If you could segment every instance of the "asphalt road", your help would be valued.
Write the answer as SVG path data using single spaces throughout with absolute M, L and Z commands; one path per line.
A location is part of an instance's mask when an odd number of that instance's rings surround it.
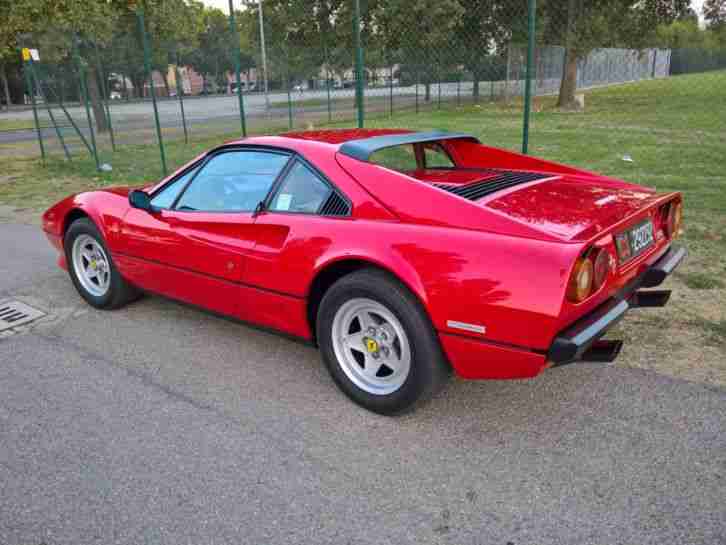
M 213 127 L 226 124 L 228 130 L 233 131 L 239 128 L 239 103 L 236 95 L 218 95 L 205 97 L 188 97 L 184 99 L 185 116 L 188 124 L 192 129 L 207 126 Z M 118 100 L 110 102 L 110 112 L 114 130 L 121 134 L 155 127 L 152 103 L 148 100 L 131 102 Z M 287 93 L 274 92 L 269 95 L 271 107 L 267 109 L 264 94 L 256 93 L 243 95 L 246 119 L 252 123 L 269 124 L 269 120 L 288 121 Z M 296 117 L 314 115 L 327 119 L 327 91 L 292 92 L 293 113 Z M 380 108 L 387 108 L 387 100 L 391 91 L 398 108 L 415 100 L 416 86 L 387 88 L 379 87 L 366 89 L 366 100 L 379 98 Z M 182 127 L 182 121 L 178 99 L 164 99 L 157 101 L 160 123 L 163 128 Z M 354 89 L 331 90 L 332 109 L 339 114 L 341 110 L 352 111 L 355 93 Z M 441 83 L 442 100 L 454 100 L 458 93 L 465 99 L 471 96 L 472 82 L 462 82 L 459 86 L 455 83 Z M 0 131 L 0 145 L 36 140 L 37 136 L 34 129 Z M 68 105 L 67 110 L 80 130 L 88 137 L 87 119 L 84 107 Z M 29 109 L 0 113 L 0 120 L 33 122 L 33 112 Z M 43 130 L 43 137 L 52 141 L 57 138 L 44 105 L 40 104 L 38 111 L 42 126 L 51 127 Z M 52 105 L 53 113 L 57 122 L 63 126 L 63 134 L 75 138 L 75 131 L 58 105 Z M 438 100 L 438 88 L 435 84 L 432 88 L 432 100 Z M 504 82 L 496 82 L 496 92 L 503 92 Z M 482 93 L 485 97 L 490 84 L 482 82 Z M 423 102 L 424 86 L 419 85 L 418 94 Z
M 80 301 L 65 273 L 54 267 L 55 256 L 36 227 L 0 224 L 0 302 L 15 297 L 51 314 L 26 331 L 0 339 L 0 541 L 3 545 L 149 543 L 187 544 L 248 543 L 404 544 L 409 543 L 493 544 L 726 544 L 726 392 L 637 370 L 583 363 L 551 371 L 534 380 L 511 382 L 453 382 L 438 397 L 411 415 L 392 420 L 361 410 L 339 394 L 311 348 L 151 296 L 117 312 L 97 312 Z

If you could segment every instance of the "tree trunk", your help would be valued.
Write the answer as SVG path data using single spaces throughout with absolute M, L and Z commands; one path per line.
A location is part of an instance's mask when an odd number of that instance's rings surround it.
M 6 72 L 6 68 L 4 63 L 0 63 L 0 79 L 2 79 L 3 89 L 3 94 L 6 101 L 6 108 L 9 110 L 11 102 L 10 91 Z M 0 103 L 0 105 L 0 111 L 2 108 Z
M 168 66 L 165 74 L 162 74 L 162 78 L 164 85 L 166 93 L 166 97 L 171 97 L 170 90 L 168 79 Z
M 96 122 L 97 132 L 103 133 L 108 131 L 108 125 L 102 100 L 99 91 L 99 84 L 96 71 L 90 68 L 88 71 L 87 83 L 89 98 Z
M 474 101 L 478 103 L 480 95 L 480 84 L 479 80 L 478 75 L 475 74 L 473 80 L 473 85 L 472 96 L 474 100 Z
M 566 52 L 566 56 L 557 105 L 560 108 L 568 110 L 578 110 L 579 106 L 575 99 L 575 95 L 577 86 L 577 56 L 575 51 L 568 49 Z
M 145 85 L 146 83 L 145 76 L 137 74 L 132 80 L 134 87 L 134 92 L 135 98 L 142 99 L 146 97 L 146 89 Z
M 424 98 L 425 102 L 429 102 L 431 99 L 431 83 L 427 81 L 425 84 L 425 96 Z
M 578 110 L 578 105 L 575 100 L 575 95 L 577 84 L 577 68 L 578 52 L 574 49 L 575 37 L 575 29 L 579 14 L 577 0 L 568 0 L 567 23 L 567 27 L 565 59 L 559 94 L 558 98 L 557 107 L 567 110 Z

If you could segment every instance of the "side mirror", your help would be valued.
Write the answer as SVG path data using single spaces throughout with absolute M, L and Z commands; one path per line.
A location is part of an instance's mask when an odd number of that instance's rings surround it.
M 132 190 L 129 194 L 129 202 L 132 207 L 135 208 L 147 211 L 151 211 L 152 209 L 150 196 L 146 192 L 136 189 L 138 190 Z

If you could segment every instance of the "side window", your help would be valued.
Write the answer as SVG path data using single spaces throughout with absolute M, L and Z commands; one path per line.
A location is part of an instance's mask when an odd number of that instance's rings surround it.
M 176 199 L 180 191 L 184 188 L 186 184 L 195 174 L 199 167 L 195 166 L 182 174 L 178 177 L 167 184 L 158 192 L 156 194 L 151 201 L 151 205 L 158 209 L 169 209 Z
M 297 161 L 287 174 L 269 207 L 270 211 L 281 211 L 303 213 L 316 213 L 320 208 L 330 193 L 332 189 L 311 170 L 301 162 Z
M 406 144 L 382 149 L 372 154 L 368 161 L 393 170 L 405 172 L 416 170 L 418 167 L 413 145 Z
M 429 143 L 424 144 L 425 168 L 451 168 L 455 166 L 449 156 L 440 144 L 436 143 Z
M 175 208 L 180 211 L 237 212 L 251 212 L 265 199 L 274 181 L 289 159 L 288 155 L 269 152 L 240 150 L 221 153 L 209 159 L 181 197 Z

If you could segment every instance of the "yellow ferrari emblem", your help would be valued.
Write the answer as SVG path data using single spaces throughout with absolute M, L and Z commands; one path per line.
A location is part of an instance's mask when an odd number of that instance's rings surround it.
M 373 339 L 367 338 L 366 341 L 366 347 L 369 353 L 374 353 L 378 351 L 379 347 L 377 342 Z
M 96 270 L 97 268 L 97 264 L 95 260 L 94 260 L 90 262 L 90 265 L 93 270 Z

